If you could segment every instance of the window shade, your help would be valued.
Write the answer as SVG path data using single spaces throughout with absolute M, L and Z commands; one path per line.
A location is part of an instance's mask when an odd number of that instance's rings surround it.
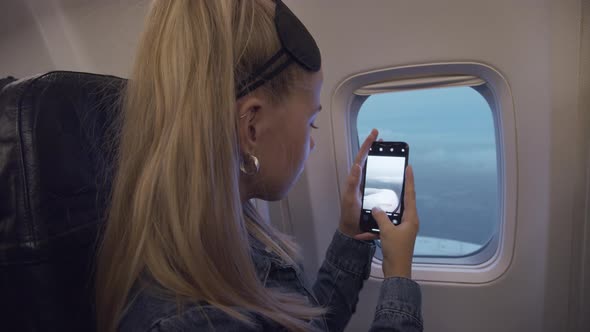
M 445 76 L 441 76 L 395 80 L 370 84 L 357 89 L 354 93 L 359 96 L 368 96 L 381 93 L 402 91 L 442 87 L 465 86 L 477 86 L 485 84 L 485 81 L 476 76 L 466 75 L 447 75 Z

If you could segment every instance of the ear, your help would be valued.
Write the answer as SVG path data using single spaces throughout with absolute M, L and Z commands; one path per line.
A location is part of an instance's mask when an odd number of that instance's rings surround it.
M 238 130 L 240 149 L 242 153 L 251 153 L 257 150 L 258 140 L 260 132 L 259 128 L 261 115 L 259 114 L 264 104 L 262 100 L 254 95 L 247 95 L 236 101 L 236 109 L 238 120 Z

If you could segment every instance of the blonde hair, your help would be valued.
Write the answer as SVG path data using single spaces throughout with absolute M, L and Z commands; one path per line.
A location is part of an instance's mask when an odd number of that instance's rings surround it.
M 99 252 L 96 281 L 98 331 L 115 331 L 132 297 L 132 288 L 143 280 L 149 280 L 161 295 L 173 297 L 181 303 L 205 301 L 244 322 L 253 324 L 238 308 L 257 313 L 292 330 L 305 330 L 307 321 L 323 313 L 324 309 L 312 307 L 300 296 L 276 289 L 265 289 L 257 277 L 251 254 L 249 235 L 255 237 L 290 263 L 294 263 L 297 251 L 295 245 L 284 235 L 262 221 L 251 204 L 242 204 L 239 193 L 239 147 L 235 106 L 236 84 L 272 56 L 281 47 L 273 24 L 274 4 L 269 0 L 156 0 L 152 4 L 139 45 L 132 74 L 127 86 L 117 130 L 117 166 L 102 246 Z M 292 64 L 288 69 L 264 86 L 272 99 L 287 94 L 300 69 Z

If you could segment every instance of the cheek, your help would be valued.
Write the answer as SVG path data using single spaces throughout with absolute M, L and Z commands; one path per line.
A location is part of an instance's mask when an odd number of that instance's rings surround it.
M 298 116 L 287 119 L 279 126 L 277 126 L 277 138 L 281 143 L 281 147 L 278 156 L 281 160 L 277 160 L 277 164 L 283 164 L 279 168 L 279 172 L 283 173 L 286 178 L 289 178 L 300 173 L 308 156 L 315 146 L 315 142 L 311 136 L 312 132 L 308 117 L 300 117 Z
M 300 136 L 300 140 L 298 146 L 299 151 L 297 156 L 298 168 L 300 172 L 303 168 L 304 164 L 307 159 L 309 155 L 313 150 L 315 146 L 315 142 L 311 136 L 311 130 L 305 130 L 304 135 Z
M 310 131 L 302 126 L 294 126 L 289 130 L 291 139 L 289 139 L 286 148 L 286 159 L 287 164 L 285 170 L 289 173 L 288 177 L 295 176 L 302 171 L 305 161 L 315 145 L 313 140 L 310 135 Z

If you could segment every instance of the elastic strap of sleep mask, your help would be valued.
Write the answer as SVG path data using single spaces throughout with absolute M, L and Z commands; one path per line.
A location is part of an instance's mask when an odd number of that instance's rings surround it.
M 303 24 L 285 4 L 280 0 L 275 0 L 276 5 L 274 23 L 282 47 L 268 60 L 259 68 L 245 79 L 238 83 L 237 88 L 237 99 L 251 92 L 273 78 L 295 61 L 305 69 L 312 72 L 316 72 L 320 70 L 321 66 L 321 57 L 319 49 L 315 41 Z M 286 57 L 286 59 L 277 66 L 278 61 Z

